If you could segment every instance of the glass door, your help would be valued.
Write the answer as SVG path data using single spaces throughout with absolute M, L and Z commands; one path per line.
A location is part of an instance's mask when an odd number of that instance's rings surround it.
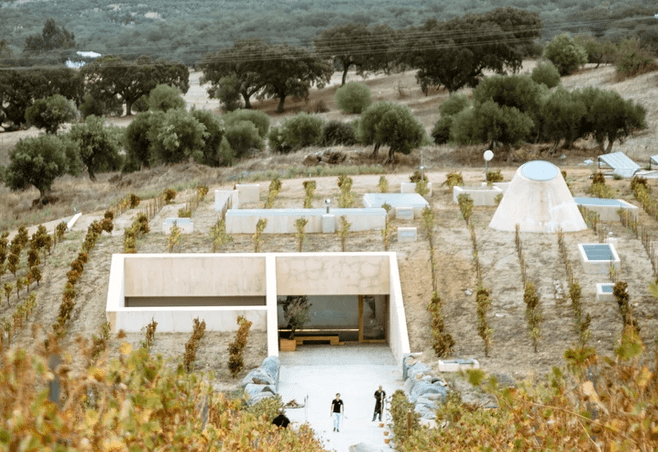
M 359 295 L 359 342 L 386 342 L 387 336 L 388 302 L 388 297 L 384 295 L 373 296 L 367 295 Z

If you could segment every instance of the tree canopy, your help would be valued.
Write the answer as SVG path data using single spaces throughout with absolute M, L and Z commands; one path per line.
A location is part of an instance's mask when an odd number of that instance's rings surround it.
M 230 95 L 236 92 L 243 96 L 245 109 L 251 108 L 250 98 L 264 86 L 264 81 L 260 76 L 265 50 L 269 48 L 269 44 L 260 39 L 237 40 L 232 47 L 221 49 L 213 53 L 206 54 L 200 63 L 200 67 L 203 73 L 200 83 L 211 83 L 208 93 L 211 98 L 218 98 L 229 105 L 228 111 L 240 106 L 234 105 L 235 99 Z M 227 103 L 225 99 L 230 99 Z
M 54 68 L 50 69 L 10 70 L 0 70 L 0 124 L 8 131 L 16 130 L 22 125 L 26 123 L 25 112 L 37 99 L 46 98 L 55 94 L 60 94 L 66 98 L 79 102 L 83 95 L 83 87 L 82 82 L 76 71 L 66 68 Z
M 162 60 L 154 61 L 145 55 L 135 60 L 126 60 L 119 56 L 108 55 L 97 59 L 91 64 L 85 65 L 81 70 L 81 74 L 84 78 L 88 89 L 92 97 L 102 100 L 110 101 L 116 96 L 120 97 L 126 105 L 126 115 L 132 115 L 132 104 L 142 96 L 147 95 L 159 84 L 163 84 L 179 88 L 185 94 L 189 88 L 189 70 L 184 64 Z
M 338 25 L 324 30 L 314 38 L 315 49 L 322 58 L 332 58 L 335 65 L 342 69 L 341 86 L 345 85 L 347 73 L 350 67 L 355 66 L 357 75 L 363 76 L 368 72 L 386 71 L 391 67 L 394 60 L 393 56 L 389 53 L 394 46 L 396 34 L 396 30 L 385 24 L 366 26 L 365 24 L 352 22 L 342 25 Z
M 20 140 L 10 154 L 11 163 L 3 172 L 3 179 L 6 186 L 13 190 L 21 190 L 34 186 L 40 193 L 40 199 L 44 198 L 51 189 L 51 185 L 56 178 L 67 173 L 76 174 L 79 170 L 79 165 L 74 146 L 69 142 L 53 135 L 42 135 L 42 136 Z
M 541 36 L 542 23 L 537 13 L 508 7 L 481 14 L 468 14 L 462 17 L 440 22 L 433 19 L 426 22 L 423 26 L 407 30 L 401 37 L 399 54 L 402 63 L 408 67 L 418 69 L 417 78 L 423 90 L 433 87 L 445 86 L 451 93 L 465 86 L 475 87 L 486 69 L 501 73 L 509 69 L 515 71 L 519 69 L 523 59 L 529 52 L 534 40 Z
M 109 126 L 105 124 L 105 118 L 92 115 L 87 117 L 83 123 L 79 124 L 74 124 L 69 132 L 68 137 L 77 147 L 80 159 L 85 166 L 91 180 L 96 181 L 96 172 L 115 170 L 119 169 L 119 165 L 120 159 L 119 154 L 121 139 L 124 130 L 114 126 Z
M 44 129 L 49 134 L 56 134 L 60 126 L 65 123 L 70 122 L 78 117 L 78 112 L 74 102 L 59 94 L 55 94 L 47 98 L 37 100 L 26 110 L 25 117 L 28 123 L 40 129 Z

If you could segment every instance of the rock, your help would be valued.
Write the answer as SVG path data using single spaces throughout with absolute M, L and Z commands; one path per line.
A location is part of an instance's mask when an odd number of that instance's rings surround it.
M 268 392 L 275 396 L 276 390 L 272 386 L 266 385 L 251 384 L 247 384 L 244 389 L 247 394 L 251 397 L 257 394 L 264 392 Z
M 421 419 L 432 419 L 430 420 L 436 419 L 436 416 L 435 411 L 424 406 L 419 406 L 417 405 L 415 409 L 416 412 L 420 415 Z
M 267 398 L 274 397 L 274 396 L 275 395 L 270 392 L 261 392 L 248 397 L 247 402 L 250 406 L 252 406 L 256 404 L 262 400 Z
M 408 378 L 413 378 L 420 379 L 425 374 L 432 374 L 432 369 L 420 361 L 408 368 L 407 375 Z
M 277 381 L 279 380 L 280 363 L 279 358 L 275 356 L 269 356 L 263 360 L 263 363 L 261 364 L 261 368 Z
M 251 371 L 242 381 L 242 385 L 245 386 L 248 384 L 267 385 L 277 386 L 277 380 L 271 376 L 266 371 L 261 368 L 258 368 Z
M 372 445 L 365 443 L 360 443 L 353 445 L 349 446 L 349 452 L 383 452 L 383 449 L 381 447 Z
M 427 394 L 435 393 L 435 394 L 439 393 L 447 395 L 447 390 L 443 387 L 438 386 L 424 381 L 421 381 L 415 384 L 409 396 L 410 401 L 415 403 L 416 399 Z

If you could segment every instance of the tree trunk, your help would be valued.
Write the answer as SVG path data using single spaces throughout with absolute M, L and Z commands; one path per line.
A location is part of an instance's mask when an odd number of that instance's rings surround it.
M 344 86 L 346 82 L 346 78 L 349 67 L 349 65 L 344 65 L 342 77 L 342 81 L 341 86 Z
M 378 156 L 378 152 L 381 145 L 381 143 L 376 142 L 374 148 L 374 149 L 371 155 L 371 158 L 376 159 Z
M 133 103 L 129 101 L 126 101 L 126 116 L 131 116 L 132 114 L 132 105 Z
M 393 148 L 389 148 L 387 163 L 391 163 L 393 162 L 393 158 L 395 151 Z
M 248 93 L 244 92 L 240 93 L 242 94 L 244 100 L 245 106 L 244 108 L 247 109 L 252 109 L 252 106 L 250 102 L 250 96 Z
M 279 103 L 277 108 L 277 112 L 280 113 L 284 112 L 284 105 L 286 97 L 286 95 L 283 95 L 279 97 Z

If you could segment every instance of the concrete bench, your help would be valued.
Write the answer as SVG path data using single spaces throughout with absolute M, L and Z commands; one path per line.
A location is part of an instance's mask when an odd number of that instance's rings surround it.
M 301 345 L 305 342 L 310 342 L 329 341 L 331 345 L 339 345 L 339 335 L 334 335 L 332 336 L 299 336 L 295 337 L 296 343 L 297 345 Z

